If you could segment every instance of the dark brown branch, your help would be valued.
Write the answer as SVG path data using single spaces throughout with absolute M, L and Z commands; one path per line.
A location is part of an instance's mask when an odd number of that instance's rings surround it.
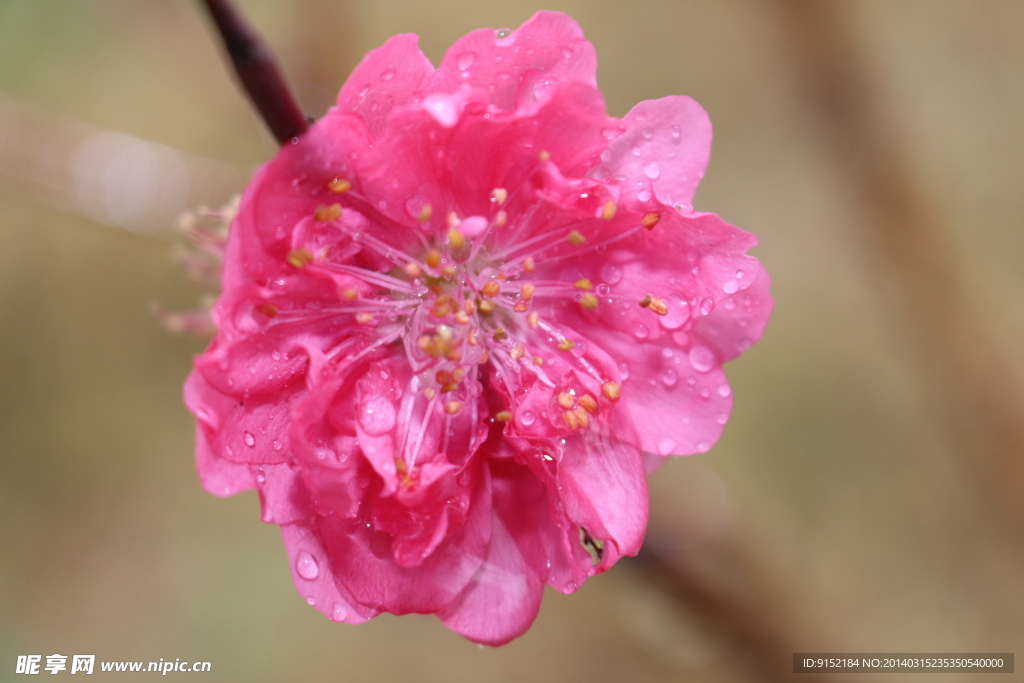
M 299 136 L 308 129 L 309 123 L 298 106 L 279 68 L 272 52 L 229 0 L 203 0 L 217 28 L 243 87 L 265 123 L 279 144 L 283 144 Z

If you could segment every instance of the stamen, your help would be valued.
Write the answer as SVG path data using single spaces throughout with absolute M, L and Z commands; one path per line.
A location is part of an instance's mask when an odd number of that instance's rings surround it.
M 592 311 L 596 309 L 599 305 L 599 300 L 593 293 L 585 293 L 580 300 L 581 305 L 584 309 Z
M 579 397 L 578 402 L 587 412 L 592 414 L 597 412 L 598 405 L 596 399 L 589 394 L 584 394 L 583 396 Z
M 493 298 L 497 296 L 500 292 L 500 284 L 495 280 L 489 280 L 481 289 L 481 294 L 486 297 Z
M 539 314 L 535 311 L 528 314 L 527 319 L 528 325 L 533 329 L 538 329 L 539 323 Z
M 604 204 L 601 210 L 600 217 L 607 222 L 613 219 L 617 210 L 617 204 L 612 200 L 610 200 Z
M 505 226 L 507 222 L 508 218 L 507 212 L 503 210 L 499 210 L 495 216 L 494 223 L 496 227 L 501 228 Z
M 370 323 L 373 319 L 373 315 L 370 313 L 363 312 L 365 313 L 358 313 L 355 317 L 357 322 L 361 324 L 366 324 Z
M 441 263 L 442 257 L 440 252 L 436 249 L 431 249 L 427 254 L 425 260 L 426 264 L 431 268 L 437 268 Z
M 405 272 L 413 279 L 421 277 L 423 274 L 423 270 L 417 263 L 409 262 L 404 267 Z
M 485 299 L 480 301 L 477 306 L 479 313 L 484 315 L 488 315 L 492 313 L 495 309 L 494 303 L 490 301 Z
M 354 287 L 350 287 L 343 290 L 342 293 L 343 298 L 347 300 L 352 301 L 359 297 L 359 290 Z
M 330 191 L 339 194 L 346 192 L 352 187 L 352 183 L 345 179 L 335 178 L 327 184 Z
M 445 408 L 446 413 L 450 415 L 455 415 L 459 413 L 463 407 L 463 403 L 460 401 L 454 400 L 446 403 Z
M 585 290 L 589 291 L 589 290 L 593 289 L 593 284 L 589 279 L 585 278 L 581 278 L 574 283 L 574 287 L 578 289 Z
M 447 234 L 447 240 L 454 250 L 459 250 L 463 248 L 465 244 L 465 236 L 456 228 L 452 227 Z
M 449 227 L 453 227 L 459 224 L 460 221 L 457 214 L 453 211 L 450 211 L 446 218 L 446 222 Z
M 420 222 L 426 222 L 431 218 L 432 214 L 432 206 L 428 203 L 423 205 L 419 212 L 416 219 Z
M 588 412 L 582 407 L 578 406 L 572 411 L 576 418 L 581 428 L 585 428 L 589 427 L 590 420 Z
M 574 229 L 568 234 L 566 239 L 571 245 L 575 246 L 579 246 L 585 243 L 586 239 L 579 231 Z
M 508 193 L 506 189 L 498 187 L 492 190 L 491 196 L 498 206 L 500 206 L 504 204 L 508 197 Z
M 526 312 L 529 308 L 526 302 L 520 301 L 513 305 L 513 311 L 519 313 Z
M 521 287 L 520 296 L 521 301 L 530 301 L 534 295 L 535 289 L 535 285 L 530 282 L 524 282 Z
M 543 162 L 547 161 L 551 158 L 551 154 L 545 150 L 541 150 L 538 155 L 539 160 Z
M 495 416 L 495 420 L 503 422 L 508 422 L 512 420 L 512 413 L 509 411 L 499 411 Z
M 544 360 L 541 356 L 537 355 L 538 356 L 533 356 L 533 364 L 539 367 L 544 365 Z
M 304 248 L 290 251 L 285 260 L 296 269 L 300 269 L 313 261 L 313 254 Z
M 457 267 L 452 264 L 446 264 L 441 271 L 443 276 L 448 279 L 452 279 L 457 275 L 458 271 Z
M 603 384 L 602 388 L 602 392 L 605 397 L 610 400 L 617 400 L 620 396 L 620 387 L 618 383 L 613 381 L 608 381 Z
M 642 226 L 648 230 L 652 230 L 660 221 L 660 214 L 655 212 L 649 212 L 642 217 L 641 222 Z
M 518 360 L 525 355 L 525 346 L 520 345 L 513 348 L 510 353 L 510 357 L 514 360 Z
M 259 311 L 265 315 L 272 318 L 277 314 L 278 308 L 277 306 L 273 304 L 268 302 L 263 302 L 258 308 Z
M 574 431 L 578 429 L 579 425 L 577 417 L 573 411 L 567 411 L 562 413 L 563 420 L 569 428 L 569 429 Z
M 557 397 L 557 402 L 562 408 L 566 410 L 572 410 L 575 406 L 575 398 L 571 395 L 565 392 L 561 392 Z
M 527 256 L 523 263 L 524 270 L 527 272 L 534 272 L 535 268 L 535 264 L 533 256 Z
M 342 208 L 340 204 L 335 203 L 328 206 L 321 205 L 316 208 L 314 215 L 316 221 L 323 222 L 332 222 L 338 220 L 342 214 Z
M 558 348 L 563 351 L 568 351 L 575 347 L 575 342 L 567 338 L 563 338 L 558 344 Z

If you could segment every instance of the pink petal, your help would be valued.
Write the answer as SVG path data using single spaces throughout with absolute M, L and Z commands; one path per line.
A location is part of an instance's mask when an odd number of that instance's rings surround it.
M 304 520 L 280 526 L 296 588 L 306 601 L 334 621 L 355 624 L 363 623 L 378 614 L 379 610 L 357 603 L 336 579 L 327 553 L 324 549 L 319 532 L 314 522 Z
M 540 11 L 519 28 L 500 38 L 495 30 L 482 29 L 469 33 L 454 44 L 446 53 L 430 85 L 432 92 L 451 92 L 468 87 L 488 92 L 491 104 L 505 111 L 513 111 L 524 96 L 534 98 L 534 89 L 548 88 L 554 82 L 578 81 L 596 87 L 596 55 L 592 45 L 585 39 L 581 29 L 571 18 L 563 13 Z
M 671 96 L 656 100 L 647 100 L 636 105 L 623 120 L 627 130 L 608 145 L 598 177 L 619 176 L 631 180 L 631 201 L 638 190 L 648 189 L 661 203 L 672 206 L 691 202 L 709 161 L 712 133 L 710 119 L 702 107 L 689 97 Z
M 419 98 L 434 72 L 434 67 L 418 47 L 418 37 L 414 33 L 392 36 L 382 47 L 369 52 L 355 69 L 339 93 L 337 105 L 341 112 L 350 112 L 362 116 L 373 135 L 379 135 L 389 114 L 395 107 L 414 101 Z
M 485 560 L 461 595 L 437 614 L 445 625 L 472 641 L 493 646 L 503 645 L 526 632 L 538 614 L 543 592 L 543 583 L 531 572 L 531 568 L 500 516 L 496 514 L 492 521 L 492 533 Z
M 646 476 L 639 451 L 635 446 L 607 435 L 598 435 L 588 432 L 567 441 L 558 469 L 566 515 L 574 522 L 586 529 L 591 537 L 605 542 L 603 556 L 598 567 L 600 572 L 608 568 L 624 555 L 636 555 L 641 547 L 647 523 L 648 509 L 648 496 Z

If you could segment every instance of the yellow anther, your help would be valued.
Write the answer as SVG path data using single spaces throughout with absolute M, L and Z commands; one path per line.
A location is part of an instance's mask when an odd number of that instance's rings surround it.
M 495 331 L 492 336 L 494 341 L 501 341 L 507 338 L 507 333 L 503 328 L 499 327 Z
M 520 301 L 513 305 L 513 311 L 521 313 L 527 311 L 529 307 L 525 302 Z
M 577 406 L 573 412 L 576 417 L 579 424 L 581 428 L 586 428 L 589 426 L 590 418 L 588 412 L 582 407 Z
M 539 160 L 543 162 L 547 161 L 551 158 L 551 154 L 545 150 L 541 150 L 538 155 Z
M 581 278 L 574 283 L 575 288 L 588 291 L 593 289 L 593 285 L 591 281 L 587 278 Z
M 494 221 L 495 227 L 501 228 L 505 226 L 507 222 L 508 218 L 507 212 L 503 210 L 500 210 L 496 213 Z
M 438 326 L 438 336 L 446 342 L 450 342 L 454 337 L 454 330 L 450 326 L 444 325 Z
M 563 338 L 558 344 L 558 348 L 563 351 L 568 351 L 575 347 L 575 342 L 567 338 Z
M 416 263 L 410 262 L 405 265 L 404 269 L 407 274 L 412 278 L 417 278 L 423 276 L 423 271 L 421 267 Z
M 539 323 L 539 314 L 535 311 L 528 314 L 527 319 L 528 324 L 531 329 L 538 329 Z
M 557 397 L 557 402 L 562 408 L 566 410 L 572 410 L 575 406 L 575 398 L 567 392 L 561 392 Z
M 600 217 L 607 222 L 613 219 L 617 210 L 617 205 L 615 201 L 609 199 L 602 207 Z
M 462 357 L 462 351 L 456 347 L 452 347 L 447 350 L 444 355 L 447 360 L 455 362 L 461 361 Z
M 467 324 L 470 319 L 468 313 L 467 315 L 464 311 L 460 311 L 455 314 L 454 318 L 457 323 L 462 324 Z
M 450 371 L 442 369 L 436 372 L 435 379 L 438 384 L 446 384 L 452 381 L 452 377 Z
M 495 416 L 495 420 L 503 422 L 508 422 L 512 420 L 512 413 L 509 411 L 499 411 Z
M 477 330 L 472 330 L 468 337 L 468 343 L 473 346 L 478 345 L 477 336 Z
M 533 256 L 528 256 L 524 261 L 523 267 L 526 272 L 534 272 L 535 268 L 535 262 Z
M 446 413 L 450 415 L 454 415 L 458 413 L 462 410 L 463 406 L 463 402 L 454 400 L 446 403 L 445 408 Z
M 518 360 L 525 355 L 525 347 L 521 345 L 512 349 L 510 353 L 510 357 L 514 360 Z
M 458 387 L 458 383 L 450 382 L 442 385 L 440 389 L 441 393 L 449 393 L 455 391 Z
M 476 302 L 472 299 L 465 299 L 463 302 L 463 310 L 469 315 L 475 314 L 476 310 Z
M 427 387 L 422 391 L 428 400 L 432 400 L 436 395 L 437 393 L 435 389 L 431 387 Z
M 487 363 L 489 360 L 489 354 L 485 349 L 478 360 L 478 364 L 482 365 Z
M 655 212 L 649 212 L 642 217 L 641 222 L 644 228 L 651 230 L 660 222 L 660 214 Z
M 343 290 L 342 293 L 343 298 L 347 300 L 352 301 L 359 297 L 359 290 L 354 287 L 348 287 Z
M 508 191 L 504 188 L 496 188 L 491 192 L 491 196 L 496 203 L 500 206 L 504 204 L 508 197 Z
M 480 300 L 477 306 L 478 312 L 484 315 L 488 315 L 492 313 L 495 309 L 494 303 L 490 301 L 485 299 L 486 300 Z
M 446 218 L 446 222 L 449 227 L 454 227 L 460 223 L 458 216 L 454 211 L 450 211 Z
M 591 394 L 585 394 L 577 399 L 579 403 L 588 413 L 596 413 L 598 406 L 596 399 Z
M 567 236 L 567 240 L 571 245 L 575 246 L 579 246 L 586 242 L 586 238 L 577 230 L 572 230 Z
M 642 300 L 640 300 L 639 304 L 642 308 L 646 308 L 650 306 L 652 301 L 652 297 L 650 295 L 646 295 Z
M 665 316 L 669 310 L 664 300 L 657 297 L 649 296 L 644 298 L 645 300 L 649 299 L 647 306 L 649 309 L 659 315 Z
M 574 430 L 578 429 L 579 425 L 577 417 L 573 411 L 567 411 L 562 413 L 563 420 L 569 428 L 570 430 Z
M 268 302 L 263 302 L 258 308 L 259 311 L 265 315 L 272 318 L 277 314 L 278 308 L 277 306 L 273 304 Z
M 329 222 L 337 220 L 342 216 L 342 208 L 340 204 L 335 203 L 328 206 L 321 205 L 317 207 L 314 214 L 315 220 L 322 222 Z
M 617 400 L 620 396 L 620 387 L 618 383 L 613 381 L 608 381 L 603 384 L 602 389 L 602 393 L 608 400 Z
M 356 321 L 361 324 L 367 324 L 373 320 L 373 316 L 369 313 L 363 312 L 365 313 L 360 313 L 355 316 Z
M 541 356 L 537 355 L 539 356 L 533 356 L 533 363 L 538 367 L 543 365 L 544 364 L 544 360 Z
M 332 192 L 340 194 L 349 190 L 352 186 L 351 182 L 345 179 L 336 178 L 328 183 L 328 187 Z
M 287 263 L 295 268 L 300 269 L 313 261 L 313 256 L 311 252 L 303 248 L 302 248 L 289 252 L 286 258 Z
M 432 339 L 427 335 L 422 335 L 417 341 L 417 345 L 419 349 L 425 352 L 429 352 L 432 346 Z
M 535 285 L 530 282 L 526 282 L 522 284 L 520 294 L 520 300 L 525 301 L 530 301 L 534 295 L 535 289 Z
M 452 227 L 447 234 L 447 239 L 452 248 L 456 250 L 462 249 L 466 241 L 464 235 L 456 228 Z
M 592 293 L 588 292 L 581 297 L 580 304 L 585 310 L 595 310 L 599 304 L 599 299 Z
M 500 284 L 495 280 L 489 280 L 481 289 L 481 294 L 486 297 L 495 298 L 500 292 Z
M 466 371 L 463 367 L 458 367 L 451 373 L 452 381 L 459 382 L 465 377 Z
M 452 264 L 445 264 L 441 270 L 442 276 L 448 279 L 454 278 L 457 275 L 458 271 L 457 267 Z
M 416 219 L 420 222 L 425 222 L 429 220 L 432 216 L 432 206 L 428 203 L 423 205 L 419 212 Z
M 437 268 L 441 263 L 442 257 L 440 252 L 436 249 L 431 249 L 427 254 L 425 260 L 426 264 L 432 268 Z

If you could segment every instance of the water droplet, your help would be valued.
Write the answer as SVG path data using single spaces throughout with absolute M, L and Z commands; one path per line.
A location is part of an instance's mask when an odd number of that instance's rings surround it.
M 671 130 L 671 136 L 674 141 L 678 142 L 681 137 L 681 131 L 679 126 L 673 125 L 670 130 Z
M 631 370 L 629 364 L 624 362 L 619 364 L 619 368 L 620 374 L 622 381 L 625 381 L 629 378 Z
M 272 354 L 272 356 L 273 360 L 278 361 L 282 358 L 279 352 L 275 351 Z
M 296 562 L 296 571 L 301 578 L 312 581 L 316 579 L 319 574 L 319 566 L 315 557 L 310 553 L 306 551 L 299 552 Z
M 315 599 L 311 596 L 310 596 L 306 598 L 306 600 L 307 604 L 311 606 L 315 606 Z
M 632 155 L 636 157 L 637 157 L 641 156 L 642 150 L 638 147 L 633 147 L 631 151 Z
M 265 473 L 264 475 L 263 471 L 259 471 L 256 478 L 256 481 L 261 484 L 265 482 L 266 480 Z
M 609 263 L 607 263 L 602 267 L 601 274 L 602 279 L 609 285 L 614 285 L 621 281 L 623 274 L 622 269 L 616 265 Z
M 576 591 L 579 585 L 574 581 L 569 581 L 564 584 L 562 592 L 566 594 L 570 594 Z
M 465 52 L 457 57 L 457 66 L 460 71 L 466 71 L 474 63 L 476 55 L 472 52 Z
M 642 323 L 637 325 L 634 329 L 634 336 L 639 339 L 646 339 L 649 335 L 649 329 Z
M 662 373 L 661 378 L 662 381 L 665 386 L 670 388 L 675 386 L 678 380 L 678 376 L 675 370 L 671 368 L 668 368 Z
M 675 205 L 674 208 L 678 211 L 683 214 L 691 214 L 694 210 L 692 205 L 688 202 L 682 202 Z
M 744 272 L 741 270 L 737 270 L 735 274 L 736 279 L 742 279 L 744 276 Z
M 254 435 L 248 431 L 243 431 L 243 440 L 246 445 L 251 448 L 255 446 L 256 441 Z
M 375 396 L 366 401 L 359 416 L 360 425 L 368 434 L 376 436 L 390 431 L 394 426 L 396 419 L 396 412 L 393 404 L 382 396 Z
M 280 441 L 274 440 L 272 443 L 273 450 L 279 452 L 283 449 L 283 445 Z
M 727 423 L 728 419 L 728 415 L 723 413 L 718 415 L 717 420 L 718 424 L 724 425 Z
M 727 384 L 723 384 L 718 388 L 718 392 L 721 397 L 728 397 L 731 393 L 731 387 Z
M 389 69 L 383 72 L 380 77 L 382 81 L 389 81 L 393 79 L 396 74 L 395 70 Z
M 729 280 L 724 283 L 723 287 L 723 291 L 728 294 L 732 294 L 738 291 L 739 287 L 738 283 L 734 280 Z
M 614 128 L 608 128 L 602 130 L 602 134 L 606 139 L 611 140 L 617 137 L 621 134 L 621 130 Z
M 737 350 L 741 352 L 745 351 L 750 347 L 752 342 L 748 338 L 743 338 L 738 341 L 737 346 Z
M 701 453 L 706 452 L 711 448 L 711 443 L 706 441 L 702 441 L 697 444 L 697 451 Z
M 642 202 L 646 202 L 650 200 L 652 196 L 651 192 L 647 189 L 643 189 L 637 193 L 637 199 Z
M 689 350 L 689 357 L 692 367 L 699 372 L 708 372 L 715 366 L 715 358 L 713 352 L 705 346 L 695 345 Z
M 658 444 L 658 453 L 661 455 L 671 455 L 674 451 L 677 445 L 676 441 L 671 438 L 666 437 L 661 439 Z
M 512 33 L 511 29 L 501 29 L 495 32 L 498 39 L 505 39 L 509 37 Z
M 333 607 L 332 613 L 331 617 L 333 621 L 340 622 L 344 621 L 347 615 L 347 607 L 339 603 L 335 603 Z
M 533 412 L 527 411 L 520 415 L 519 420 L 521 424 L 525 426 L 529 426 L 534 423 L 536 418 Z
M 705 298 L 700 305 L 700 311 L 701 315 L 708 316 L 714 307 L 714 301 L 710 298 Z
M 727 310 L 734 310 L 736 307 L 736 300 L 732 297 L 727 297 L 722 303 L 723 307 Z
M 573 52 L 572 48 L 568 46 L 564 46 L 561 51 L 565 59 L 571 59 Z
M 600 283 L 602 284 L 598 284 L 595 290 L 597 294 L 604 296 L 610 293 L 610 288 L 608 284 Z

